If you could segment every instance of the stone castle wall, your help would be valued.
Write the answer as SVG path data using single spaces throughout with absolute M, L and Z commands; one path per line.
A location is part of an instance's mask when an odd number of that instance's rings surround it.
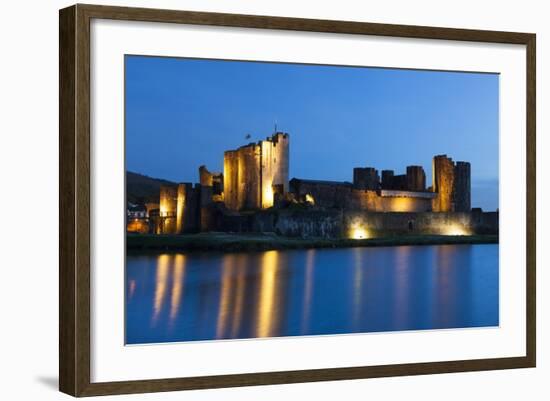
M 161 234 L 175 234 L 194 233 L 203 230 L 203 220 L 205 229 L 209 229 L 209 213 L 202 209 L 208 209 L 212 201 L 212 187 L 203 187 L 199 184 L 182 183 L 175 185 L 165 185 L 161 186 L 160 193 L 159 216 L 155 216 L 155 225 L 152 230 L 156 233 Z
M 365 191 L 351 190 L 351 196 L 346 208 L 348 210 L 359 210 L 377 212 L 422 212 L 431 211 L 431 199 L 427 198 L 411 196 L 405 192 L 403 196 L 381 196 L 377 191 Z
M 349 230 L 353 227 L 364 227 L 368 234 L 374 236 L 396 234 L 417 234 L 450 235 L 493 234 L 498 234 L 498 212 L 450 212 L 400 213 L 373 213 L 354 211 L 344 212 L 343 228 Z
M 452 201 L 454 181 L 454 164 L 452 160 L 445 155 L 441 155 L 433 157 L 432 168 L 432 188 L 437 194 L 432 203 L 432 210 L 435 212 L 447 212 L 452 210 Z
M 224 201 L 227 208 L 231 210 L 239 210 L 239 203 L 238 179 L 239 175 L 239 164 L 238 166 L 239 156 L 238 151 L 226 151 L 224 154 Z
M 232 232 L 265 233 L 272 232 L 282 236 L 306 238 L 316 237 L 321 238 L 354 238 L 355 232 L 360 229 L 364 238 L 403 234 L 460 235 L 483 234 L 498 234 L 499 221 L 497 212 L 448 212 L 444 213 L 424 212 L 380 212 L 346 211 L 334 209 L 330 210 L 273 210 L 263 211 L 252 214 L 235 214 L 221 217 L 218 221 L 220 231 Z
M 206 166 L 203 165 L 199 167 L 199 175 L 200 183 L 202 187 L 212 187 L 213 197 L 216 201 L 223 201 L 224 181 L 222 173 L 212 172 L 209 171 Z
M 461 212 L 471 211 L 471 178 L 470 163 L 464 162 L 457 162 L 454 171 L 454 184 L 453 197 L 454 211 Z
M 375 190 L 379 189 L 380 185 L 380 179 L 377 170 L 371 167 L 358 167 L 353 169 L 353 187 L 360 190 Z
M 224 201 L 227 208 L 234 211 L 248 209 L 263 209 L 273 206 L 274 194 L 273 186 L 280 186 L 284 192 L 288 192 L 289 156 L 289 139 L 288 134 L 278 133 L 271 137 L 257 143 L 253 143 L 224 153 Z
M 432 169 L 433 175 L 433 181 L 432 191 L 438 193 L 432 203 L 432 208 L 434 212 L 468 212 L 471 208 L 471 178 L 470 163 L 466 162 L 456 162 L 456 164 L 449 158 L 445 155 L 434 156 Z
M 158 228 L 159 233 L 168 234 L 175 234 L 177 231 L 177 218 L 176 220 L 177 212 L 178 188 L 179 187 L 170 185 L 162 185 L 160 188 L 160 196 L 159 209 L 161 220 L 161 227 Z
M 405 196 L 381 196 L 378 191 L 368 190 L 361 190 L 354 188 L 352 184 L 348 183 L 338 183 L 322 181 L 302 180 L 294 179 L 290 181 L 291 191 L 295 193 L 298 199 L 304 198 L 307 195 L 312 196 L 315 206 L 326 208 L 333 208 L 351 210 L 361 210 L 377 212 L 422 212 L 431 211 L 432 204 L 431 198 L 420 197 L 416 197 L 409 193 Z
M 315 206 L 325 208 L 344 208 L 349 201 L 353 187 L 351 183 L 341 182 L 320 181 L 293 179 L 290 182 L 290 191 L 294 193 L 297 199 L 305 199 L 305 195 L 310 195 L 314 202 Z
M 422 166 L 407 166 L 406 171 L 407 186 L 407 190 L 412 191 L 425 191 L 426 187 L 426 178 L 424 170 Z
M 262 182 L 268 184 L 275 186 L 282 186 L 284 193 L 289 192 L 289 134 L 277 133 L 275 135 L 261 142 L 262 144 Z
M 199 203 L 203 187 L 199 185 L 194 186 L 190 183 L 183 183 L 178 185 L 178 199 L 177 222 L 177 228 L 176 233 L 192 233 L 200 230 L 199 219 L 200 208 Z

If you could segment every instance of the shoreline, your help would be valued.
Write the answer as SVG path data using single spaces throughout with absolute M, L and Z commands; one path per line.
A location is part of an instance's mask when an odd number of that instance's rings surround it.
M 333 239 L 319 238 L 305 238 L 283 237 L 272 234 L 237 234 L 213 232 L 206 233 L 175 235 L 140 234 L 126 234 L 126 251 L 206 251 L 229 252 L 258 251 L 293 249 L 324 248 L 375 247 L 386 246 L 429 245 L 480 244 L 498 244 L 498 235 L 475 235 L 461 236 L 439 235 L 409 235 L 389 236 L 367 239 L 359 239 L 337 238 Z

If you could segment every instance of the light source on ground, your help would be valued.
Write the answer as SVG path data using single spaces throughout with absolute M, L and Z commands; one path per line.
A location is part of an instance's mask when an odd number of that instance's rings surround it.
M 452 224 L 444 229 L 443 231 L 443 235 L 456 236 L 461 236 L 470 235 L 471 233 L 464 227 L 460 225 L 456 224 Z
M 365 239 L 369 238 L 369 234 L 367 228 L 363 225 L 359 223 L 354 223 L 356 224 L 352 224 L 352 225 L 349 232 L 349 237 L 352 239 Z
M 310 194 L 306 194 L 305 196 L 305 200 L 306 202 L 312 204 L 310 205 L 315 205 L 315 202 L 314 197 Z

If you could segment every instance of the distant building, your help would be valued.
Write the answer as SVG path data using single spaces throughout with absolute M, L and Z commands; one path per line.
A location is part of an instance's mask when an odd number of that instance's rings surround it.
M 128 204 L 127 211 L 127 215 L 128 219 L 142 218 L 146 218 L 147 216 L 147 210 L 145 206 L 143 205 L 132 204 Z
M 127 211 L 127 222 L 126 226 L 127 232 L 134 233 L 145 233 L 149 232 L 149 226 L 147 210 L 144 205 L 128 204 Z

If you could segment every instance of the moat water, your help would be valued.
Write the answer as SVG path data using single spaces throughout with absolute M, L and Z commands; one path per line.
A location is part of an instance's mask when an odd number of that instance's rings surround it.
M 135 344 L 185 341 L 392 331 L 499 326 L 499 267 L 498 245 L 441 245 L 437 246 L 402 246 L 396 247 L 293 250 L 247 253 L 129 254 L 127 258 L 126 287 L 126 343 Z

